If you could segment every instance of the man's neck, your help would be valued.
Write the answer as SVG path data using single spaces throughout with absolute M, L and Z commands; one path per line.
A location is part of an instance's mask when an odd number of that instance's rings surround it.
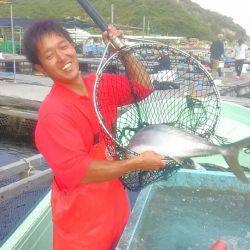
M 79 71 L 79 74 L 77 78 L 70 83 L 60 83 L 72 91 L 78 94 L 79 95 L 83 96 L 84 95 L 89 96 L 89 95 L 88 91 L 84 83 L 81 73 Z

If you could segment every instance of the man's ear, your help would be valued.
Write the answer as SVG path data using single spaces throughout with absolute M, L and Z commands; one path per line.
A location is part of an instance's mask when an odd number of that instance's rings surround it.
M 40 64 L 34 64 L 35 71 L 35 75 L 42 75 L 47 76 L 47 74 L 43 68 Z

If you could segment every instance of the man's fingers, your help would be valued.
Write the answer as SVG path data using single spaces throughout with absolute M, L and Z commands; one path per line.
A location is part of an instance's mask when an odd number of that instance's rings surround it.
M 117 30 L 113 25 L 108 25 L 108 31 L 107 29 L 108 33 L 108 37 L 111 38 L 116 37 L 123 38 L 124 36 L 123 32 L 121 30 Z
M 160 168 L 164 168 L 167 167 L 166 163 L 164 162 L 163 161 L 161 166 L 163 166 Z

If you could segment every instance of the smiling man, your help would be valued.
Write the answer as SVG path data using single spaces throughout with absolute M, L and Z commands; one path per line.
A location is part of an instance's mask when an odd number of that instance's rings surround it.
M 64 29 L 54 22 L 50 21 L 41 21 L 34 24 L 25 32 L 24 41 L 24 50 L 26 56 L 34 66 L 36 70 L 40 71 L 54 80 L 54 84 L 50 92 L 43 102 L 39 110 L 39 116 L 35 134 L 36 146 L 43 155 L 54 173 L 51 202 L 54 229 L 53 234 L 53 243 L 54 249 L 110 249 L 114 248 L 121 234 L 129 216 L 130 207 L 125 190 L 119 179 L 123 174 L 136 169 L 158 169 L 165 166 L 161 156 L 151 151 L 145 152 L 139 156 L 129 159 L 120 161 L 114 160 L 107 160 L 106 152 L 107 152 L 101 128 L 94 110 L 93 99 L 93 85 L 96 77 L 94 73 L 84 77 L 80 71 L 76 51 L 69 35 Z M 142 81 L 134 84 L 135 89 L 141 89 L 144 95 L 138 97 L 143 98 L 151 93 L 152 87 L 148 75 L 142 66 L 133 56 L 126 54 L 124 59 L 130 78 L 135 80 L 140 73 Z M 120 89 L 115 89 L 110 97 L 114 106 L 114 112 L 112 116 L 112 122 L 117 116 L 117 106 L 131 102 L 131 92 Z M 123 83 L 120 85 L 129 90 L 129 79 L 125 75 L 104 74 L 103 78 L 104 86 L 112 87 L 111 83 L 118 80 Z M 110 26 L 107 32 L 103 33 L 103 38 L 106 42 L 109 37 L 123 37 L 121 32 Z M 140 67 L 133 67 L 136 63 Z

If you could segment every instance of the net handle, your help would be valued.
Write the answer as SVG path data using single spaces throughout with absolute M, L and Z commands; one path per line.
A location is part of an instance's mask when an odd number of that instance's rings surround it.
M 108 27 L 108 26 L 103 19 L 97 12 L 90 4 L 87 0 L 78 0 L 79 3 L 86 12 L 91 18 L 94 22 L 100 29 L 102 32 L 107 31 Z
M 90 3 L 86 0 L 77 0 L 78 2 L 81 6 L 91 18 L 101 31 L 104 32 L 108 30 L 108 26 L 107 24 L 99 14 L 94 8 L 94 7 L 90 5 Z M 120 49 L 124 47 L 125 47 L 125 45 L 119 38 L 115 37 L 114 38 L 110 38 L 110 40 L 112 44 L 115 48 Z

